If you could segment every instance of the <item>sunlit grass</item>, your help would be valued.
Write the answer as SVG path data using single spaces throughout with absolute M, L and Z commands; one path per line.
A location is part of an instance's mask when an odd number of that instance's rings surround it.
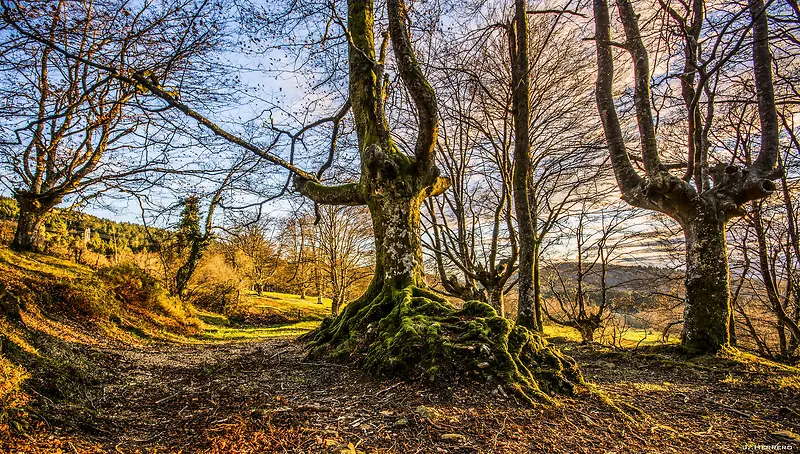
M 640 346 L 663 345 L 661 333 L 656 330 L 649 330 L 630 328 L 615 334 L 609 327 L 605 331 L 601 330 L 596 332 L 594 341 L 606 345 L 620 346 L 626 348 L 631 348 Z M 544 326 L 544 333 L 547 338 L 577 342 L 581 342 L 581 337 L 577 330 L 571 328 L 553 324 Z M 673 336 L 669 339 L 668 344 L 674 344 L 678 342 L 677 338 Z
M 203 333 L 198 336 L 199 339 L 213 341 L 255 341 L 259 340 L 283 337 L 296 337 L 312 330 L 319 326 L 319 322 L 313 321 L 301 321 L 301 322 L 265 327 L 208 327 Z
M 0 264 L 3 268 L 30 273 L 46 274 L 53 277 L 68 278 L 91 275 L 94 272 L 88 267 L 54 257 L 35 253 L 15 252 L 5 247 L 0 247 Z
M 307 319 L 321 320 L 329 315 L 331 310 L 331 300 L 328 298 L 322 298 L 322 304 L 319 304 L 317 296 L 308 296 L 304 299 L 300 299 L 300 295 L 269 292 L 262 292 L 261 296 L 254 292 L 248 292 L 247 297 L 249 301 L 249 310 L 256 314 L 263 312 L 275 313 L 283 315 L 290 319 L 302 320 Z

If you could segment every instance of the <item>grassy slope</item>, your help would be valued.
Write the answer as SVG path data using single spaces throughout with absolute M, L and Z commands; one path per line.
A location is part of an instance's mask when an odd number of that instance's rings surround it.
M 322 320 L 330 314 L 331 306 L 331 300 L 323 297 L 322 304 L 318 303 L 316 297 L 307 296 L 304 300 L 298 295 L 269 292 L 264 292 L 260 295 L 254 292 L 246 294 L 245 311 L 257 318 L 264 317 L 280 322 L 269 326 L 243 326 L 232 324 L 226 317 L 216 314 L 200 311 L 198 316 L 206 325 L 203 333 L 198 336 L 201 340 L 224 341 L 245 341 L 290 336 L 297 336 L 308 332 L 316 328 Z
M 649 346 L 663 345 L 661 333 L 655 330 L 647 330 L 630 328 L 621 333 L 613 334 L 610 328 L 604 331 L 596 333 L 595 341 L 605 345 L 614 345 L 629 348 Z M 555 325 L 545 325 L 544 330 L 545 335 L 551 340 L 556 341 L 561 341 L 580 342 L 581 339 L 578 331 L 572 328 Z M 666 343 L 671 345 L 676 343 L 680 340 L 673 334 Z
M 67 261 L 39 254 L 22 254 L 0 247 L 0 329 L 0 437 L 12 428 L 19 431 L 26 420 L 26 403 L 35 393 L 48 399 L 69 401 L 80 396 L 85 385 L 92 381 L 98 369 L 93 359 L 98 347 L 144 345 L 157 340 L 183 340 L 201 331 L 203 323 L 195 317 L 194 310 L 169 297 L 156 286 L 138 293 L 141 298 L 122 301 L 117 292 L 121 284 L 144 287 L 143 283 L 123 273 L 121 278 Z
M 40 254 L 17 253 L 0 246 L 0 284 L 9 291 L 3 302 L 13 298 L 13 304 L 2 304 L 0 308 L 14 308 L 8 313 L 0 309 L 0 436 L 13 428 L 20 430 L 20 422 L 25 420 L 25 407 L 32 393 L 44 393 L 47 398 L 67 401 L 78 398 L 83 386 L 92 381 L 98 365 L 92 361 L 93 351 L 102 346 L 144 346 L 157 341 L 188 343 L 246 341 L 299 335 L 314 329 L 330 311 L 331 300 L 325 298 L 320 306 L 315 296 L 303 300 L 297 295 L 270 293 L 247 295 L 246 310 L 258 316 L 271 315 L 285 322 L 272 326 L 244 326 L 232 323 L 223 315 L 197 310 L 171 298 L 158 289 L 142 301 L 122 300 L 116 296 L 114 282 L 108 282 L 107 274 L 72 262 Z M 122 280 L 126 278 L 126 269 L 121 269 Z

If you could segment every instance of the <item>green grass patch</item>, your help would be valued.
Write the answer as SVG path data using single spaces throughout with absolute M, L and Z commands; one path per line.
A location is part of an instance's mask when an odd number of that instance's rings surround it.
M 595 342 L 606 345 L 629 348 L 658 345 L 663 345 L 661 333 L 655 330 L 648 330 L 631 328 L 615 335 L 609 327 L 605 331 L 599 330 L 595 336 Z M 577 330 L 572 328 L 558 325 L 544 325 L 544 333 L 548 340 L 555 341 L 581 342 L 581 337 Z M 679 340 L 674 337 L 669 340 L 668 344 L 676 344 Z
M 320 321 L 331 314 L 331 300 L 328 298 L 322 298 L 322 304 L 319 304 L 317 296 L 306 296 L 306 299 L 301 299 L 299 295 L 268 292 L 262 292 L 261 296 L 254 292 L 249 292 L 246 296 L 248 300 L 248 311 L 255 315 L 266 314 L 275 314 L 280 315 L 289 320 L 295 321 L 308 320 L 316 320 Z
M 317 328 L 320 322 L 314 321 L 302 321 L 300 322 L 292 323 L 266 327 L 207 327 L 205 331 L 197 337 L 201 340 L 226 342 L 233 341 L 255 341 L 265 339 L 284 337 L 296 337 Z

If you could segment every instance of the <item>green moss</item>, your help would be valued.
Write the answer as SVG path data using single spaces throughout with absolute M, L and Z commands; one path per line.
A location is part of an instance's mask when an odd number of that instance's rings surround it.
M 585 388 L 583 378 L 575 361 L 548 345 L 542 336 L 499 316 L 490 305 L 470 300 L 459 310 L 443 299 L 421 288 L 411 286 L 401 289 L 385 289 L 372 298 L 368 296 L 350 304 L 338 318 L 327 321 L 309 337 L 310 355 L 354 359 L 366 369 L 384 375 L 429 381 L 440 386 L 446 386 L 463 379 L 482 381 L 493 387 L 500 385 L 513 392 L 527 402 L 552 402 L 551 395 L 558 393 L 571 395 Z

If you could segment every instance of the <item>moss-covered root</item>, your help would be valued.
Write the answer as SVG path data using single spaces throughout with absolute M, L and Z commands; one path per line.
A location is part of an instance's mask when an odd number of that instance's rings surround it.
M 527 402 L 553 402 L 550 396 L 557 394 L 571 395 L 587 388 L 576 362 L 549 345 L 542 337 L 499 316 L 490 305 L 475 301 L 467 302 L 460 311 L 443 299 L 423 289 L 411 286 L 401 289 L 384 289 L 374 298 L 363 298 L 353 303 L 337 318 L 326 322 L 309 338 L 311 355 L 353 359 L 369 370 L 386 375 L 413 379 L 424 378 L 439 385 L 448 385 L 465 378 L 483 381 L 494 387 L 499 385 L 510 390 Z

